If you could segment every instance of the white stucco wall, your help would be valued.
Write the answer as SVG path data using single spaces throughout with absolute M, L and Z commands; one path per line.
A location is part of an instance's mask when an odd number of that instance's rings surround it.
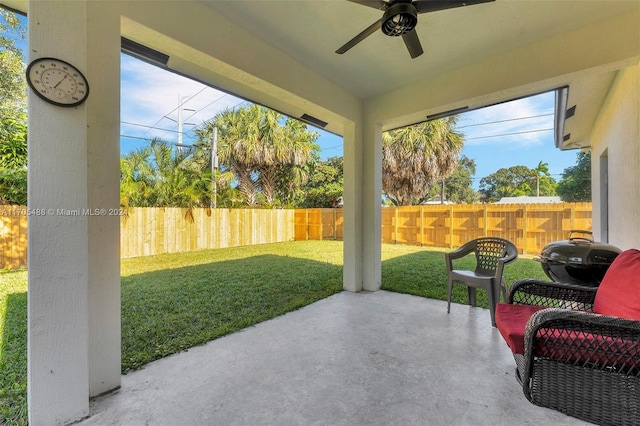
M 602 107 L 593 129 L 591 141 L 592 151 L 592 180 L 594 237 L 598 240 L 607 239 L 604 230 L 608 225 L 608 241 L 622 249 L 633 248 L 640 248 L 640 175 L 640 64 L 619 71 L 615 81 Z M 600 187 L 601 173 L 601 158 L 605 154 L 608 158 L 608 220 L 606 224 L 600 207 L 605 200 Z

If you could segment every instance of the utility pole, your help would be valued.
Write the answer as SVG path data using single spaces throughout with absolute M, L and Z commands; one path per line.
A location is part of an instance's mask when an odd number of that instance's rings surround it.
M 214 126 L 211 139 L 212 148 L 211 146 L 211 169 L 212 189 L 211 208 L 217 208 L 217 187 L 216 178 L 218 166 L 217 143 L 217 127 Z
M 179 93 L 178 106 L 178 142 L 177 144 L 178 154 L 182 154 L 183 140 L 183 110 L 192 111 L 196 110 L 192 109 L 183 108 L 183 103 L 191 97 L 189 96 L 183 98 Z M 184 123 L 190 125 L 193 123 Z

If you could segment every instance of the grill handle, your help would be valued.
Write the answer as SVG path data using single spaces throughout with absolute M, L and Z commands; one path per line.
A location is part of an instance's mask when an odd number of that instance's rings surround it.
M 569 233 L 569 241 L 584 241 L 592 243 L 594 242 L 593 238 L 593 234 L 591 231 L 585 230 L 570 230 Z M 578 237 L 574 236 L 574 234 L 585 234 L 590 236 L 588 237 L 582 237 L 578 236 Z

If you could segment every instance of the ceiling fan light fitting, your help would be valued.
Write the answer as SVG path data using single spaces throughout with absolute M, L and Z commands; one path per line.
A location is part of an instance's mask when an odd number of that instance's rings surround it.
M 415 7 L 410 3 L 395 3 L 388 8 L 383 15 L 381 28 L 384 34 L 391 36 L 401 36 L 413 30 L 417 24 L 417 17 L 418 13 Z

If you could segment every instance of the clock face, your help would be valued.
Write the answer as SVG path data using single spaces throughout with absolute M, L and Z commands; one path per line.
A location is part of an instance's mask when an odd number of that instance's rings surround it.
M 41 98 L 46 101 L 55 105 L 67 107 L 77 106 L 85 101 L 88 96 L 89 90 L 88 82 L 80 71 L 70 64 L 62 60 L 51 58 L 41 58 L 33 61 L 27 68 L 27 81 L 34 92 Z

